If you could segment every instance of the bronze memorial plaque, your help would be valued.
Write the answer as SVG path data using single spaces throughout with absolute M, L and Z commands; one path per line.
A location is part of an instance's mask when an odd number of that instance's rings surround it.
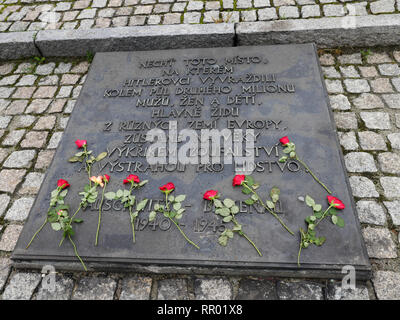
M 60 269 L 83 270 L 84 266 L 92 270 L 143 270 L 149 272 L 185 272 L 323 277 L 341 277 L 342 268 L 349 265 L 355 268 L 358 278 L 370 278 L 370 266 L 362 236 L 315 48 L 313 44 L 99 53 L 95 57 L 66 129 L 12 256 L 16 266 L 37 268 L 50 263 Z M 69 183 L 62 185 L 57 189 L 59 178 Z M 111 177 L 104 186 L 104 175 Z M 26 247 L 38 229 L 33 241 Z

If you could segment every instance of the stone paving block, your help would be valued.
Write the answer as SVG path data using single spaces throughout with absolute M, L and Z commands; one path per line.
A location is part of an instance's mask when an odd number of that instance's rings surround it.
M 379 78 L 377 79 L 371 80 L 370 82 L 372 89 L 373 92 L 378 93 L 389 93 L 393 92 L 393 89 L 390 80 L 386 78 Z
M 316 17 L 320 17 L 321 15 L 320 9 L 319 5 L 306 5 L 301 7 L 301 16 L 304 18 Z
M 0 217 L 2 216 L 6 209 L 10 201 L 10 197 L 8 195 L 4 194 L 0 194 Z
M 361 223 L 365 223 L 383 226 L 386 222 L 386 218 L 385 213 L 381 205 L 375 201 L 363 200 L 361 200 L 357 202 L 357 211 L 359 219 Z
M 388 134 L 388 136 L 387 136 L 392 148 L 395 149 L 400 149 L 400 133 L 390 133 L 392 134 Z
M 326 53 L 322 55 L 319 58 L 321 65 L 328 65 L 326 66 L 334 65 L 335 63 L 335 59 L 333 55 Z
M 15 100 L 10 103 L 5 112 L 5 114 L 10 115 L 14 115 L 23 113 L 25 109 L 28 104 L 28 100 Z
M 16 200 L 15 200 L 13 204 L 9 210 L 7 212 L 5 216 L 5 220 L 10 221 L 23 221 L 28 217 L 29 213 L 34 201 L 34 198 L 21 198 Z
M 367 93 L 363 93 L 353 100 L 352 102 L 354 106 L 360 109 L 368 109 L 383 108 L 384 106 L 382 99 L 377 95 L 375 94 Z
M 362 231 L 369 257 L 374 258 L 382 259 L 395 258 L 397 257 L 396 247 L 391 237 L 391 233 L 388 229 L 384 228 L 366 227 Z
M 47 169 L 49 166 L 53 158 L 55 151 L 56 150 L 43 150 L 39 152 L 37 160 L 35 165 L 35 169 Z M 0 175 L 1 177 L 1 173 L 0 171 Z
M 349 179 L 353 194 L 354 197 L 367 198 L 377 198 L 379 197 L 379 193 L 378 193 L 374 184 L 371 180 L 365 177 L 359 176 L 351 176 Z
M 57 148 L 60 141 L 62 137 L 63 132 L 55 132 L 50 139 L 50 140 L 47 147 L 49 149 L 55 149 Z
M 389 107 L 390 108 L 396 109 L 400 109 L 400 94 L 384 94 L 382 96 L 385 102 Z
M 392 62 L 392 60 L 386 52 L 372 52 L 371 54 L 367 56 L 367 61 L 369 64 L 388 63 Z
M 341 284 L 330 285 L 328 286 L 327 299 L 330 300 L 370 300 L 369 296 L 368 289 L 366 286 L 362 285 L 357 285 L 356 283 L 356 287 L 354 290 L 350 289 L 342 289 L 342 284 L 340 283 Z
M 386 76 L 396 76 L 400 75 L 400 66 L 399 68 L 398 64 L 392 63 L 390 64 L 382 64 L 378 65 L 379 72 L 383 75 Z
M 35 172 L 30 172 L 26 177 L 21 189 L 17 192 L 22 195 L 31 194 L 37 194 L 39 190 L 44 178 L 44 174 L 43 173 Z
M 378 73 L 376 67 L 372 66 L 362 67 L 361 66 L 359 67 L 362 77 L 371 78 L 378 76 Z
M 370 131 L 365 131 L 363 132 L 358 132 L 360 143 L 361 148 L 364 150 L 387 150 L 386 144 L 384 139 L 382 135 L 381 134 Z
M 258 16 L 259 20 L 274 20 L 278 19 L 278 17 L 275 8 L 266 8 L 264 9 L 259 9 L 258 12 Z
M 394 12 L 395 10 L 395 1 L 393 0 L 378 0 L 380 1 L 371 2 L 370 5 L 370 9 L 373 14 L 386 13 Z
M 360 112 L 360 116 L 361 118 L 364 122 L 368 129 L 391 129 L 390 118 L 388 113 L 380 112 Z
M 277 300 L 276 286 L 274 281 L 257 279 L 258 280 L 248 279 L 241 279 L 239 288 L 238 293 L 236 297 L 237 300 Z
M 54 290 L 50 291 L 47 287 L 43 286 L 43 279 L 39 288 L 36 298 L 36 300 L 69 300 L 74 286 L 74 282 L 72 279 L 65 276 L 56 275 L 55 284 Z
M 5 300 L 28 300 L 31 298 L 34 291 L 38 285 L 41 279 L 41 275 L 38 273 L 26 273 L 20 272 L 22 273 L 17 273 L 12 276 L 10 282 L 6 287 L 3 294 L 2 299 Z
M 343 54 L 338 57 L 339 62 L 342 64 L 362 64 L 362 62 L 361 53 L 354 53 L 350 54 Z
M 195 300 L 232 300 L 232 289 L 231 285 L 229 281 L 225 279 L 203 279 L 197 278 L 194 285 L 195 295 Z
M 16 116 L 14 117 L 12 122 L 9 127 L 11 129 L 17 129 L 30 127 L 32 124 L 36 119 L 36 117 L 28 115 L 24 115 L 20 116 Z
M 122 280 L 122 288 L 120 296 L 120 300 L 150 300 L 150 295 L 152 283 L 152 279 L 149 277 L 142 277 L 134 276 L 132 277 L 127 277 Z
M 397 226 L 400 225 L 400 201 L 384 201 L 384 205 L 385 205 L 391 217 L 393 224 Z
M 1 236 L 0 241 L 0 251 L 5 251 L 9 252 L 13 251 L 20 234 L 23 226 L 19 225 L 11 224 L 6 227 Z M 4 300 L 4 295 L 3 298 Z
M 21 143 L 21 147 L 24 148 L 40 148 L 44 146 L 46 142 L 46 139 L 48 134 L 49 133 L 45 132 L 32 131 L 27 133 L 24 139 Z
M 33 130 L 48 130 L 53 129 L 56 121 L 56 116 L 52 115 L 48 115 L 50 116 L 46 116 L 39 118 L 39 119 L 33 128 Z
M 279 299 L 284 300 L 323 300 L 323 294 L 322 285 L 316 284 L 309 282 L 298 282 L 278 281 L 277 286 L 277 292 Z
M 1 258 L 0 259 L 0 291 L 1 291 L 6 282 L 10 271 L 11 265 L 11 260 L 8 258 L 3 257 Z
M 334 116 L 335 122 L 338 128 L 343 129 L 357 129 L 358 125 L 357 124 L 357 119 L 355 115 L 355 113 L 349 112 L 344 112 L 342 113 L 334 113 Z
M 329 96 L 331 108 L 334 110 L 348 110 L 352 108 L 348 99 L 345 95 L 341 94 L 337 95 L 331 95 Z
M 25 130 L 12 130 L 14 131 L 10 131 L 10 132 L 5 138 L 2 143 L 5 146 L 13 146 L 17 145 L 22 138 L 25 133 Z
M 18 87 L 12 96 L 12 98 L 17 99 L 28 99 L 32 97 L 33 93 L 36 89 L 36 87 Z
M 386 198 L 400 197 L 400 178 L 398 177 L 380 177 L 380 182 L 384 190 L 384 194 Z
M 350 93 L 363 93 L 368 92 L 370 91 L 370 87 L 367 80 L 363 79 L 346 79 L 343 81 L 347 91 Z
M 111 300 L 113 299 L 117 284 L 115 280 L 111 278 L 95 277 L 84 277 L 79 280 L 77 288 L 73 294 L 72 300 Z
M 386 153 L 382 153 L 378 154 L 378 161 L 382 172 L 387 173 L 397 174 L 400 173 L 400 157 L 398 154 L 390 152 L 384 152 Z
M 400 300 L 400 273 L 391 271 L 375 271 L 372 280 L 374 286 L 377 297 L 380 300 Z
M 325 80 L 325 82 L 327 89 L 328 93 L 342 93 L 344 92 L 342 84 L 340 80 Z
M 187 289 L 187 283 L 186 279 L 164 279 L 166 280 L 162 280 L 158 281 L 158 292 L 157 299 L 160 300 L 188 300 L 189 298 L 188 292 Z
M 297 18 L 300 16 L 298 8 L 295 6 L 283 6 L 279 7 L 279 16 L 282 18 L 286 19 L 293 18 Z
M 355 133 L 352 131 L 348 132 L 338 132 L 339 140 L 342 147 L 346 150 L 356 150 L 360 147 L 359 146 L 356 139 Z
M 31 163 L 36 154 L 36 150 L 24 150 L 22 151 L 14 151 L 7 159 L 3 165 L 4 167 L 11 168 L 29 168 L 31 165 Z
M 343 76 L 343 77 L 350 78 L 360 78 L 360 76 L 358 72 L 355 68 L 354 66 L 340 66 L 339 68 Z
M 6 192 L 13 193 L 16 187 L 22 180 L 26 172 L 26 170 L 9 169 L 4 169 L 0 171 L 0 191 Z
M 333 16 L 331 17 L 338 16 L 342 16 L 346 15 L 347 11 L 343 5 L 339 5 L 333 4 L 329 5 L 329 4 L 323 6 L 323 11 L 325 16 Z
M 350 152 L 346 154 L 344 158 L 347 170 L 350 172 L 377 172 L 378 170 L 375 164 L 374 158 L 371 154 L 363 152 Z

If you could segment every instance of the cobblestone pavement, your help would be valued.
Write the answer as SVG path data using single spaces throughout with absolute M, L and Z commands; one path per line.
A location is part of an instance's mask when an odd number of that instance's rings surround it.
M 251 277 L 176 276 L 172 275 L 67 273 L 57 274 L 56 293 L 52 294 L 42 287 L 40 274 L 36 272 L 16 270 L 10 267 L 10 256 L 40 185 L 62 135 L 89 67 L 89 61 L 73 59 L 66 60 L 50 59 L 41 64 L 33 59 L 0 63 L 0 293 L 0 299 L 209 299 L 400 299 L 400 241 L 399 237 L 400 225 L 400 48 L 383 48 L 346 51 L 336 50 L 320 50 L 320 59 L 339 135 L 365 241 L 373 268 L 373 281 L 358 284 L 356 290 L 342 291 L 339 282 L 315 280 L 271 279 Z
M 45 29 L 78 29 L 101 28 L 139 25 L 180 24 L 255 21 L 262 21 L 286 19 L 331 17 L 375 15 L 385 13 L 400 13 L 400 0 L 369 0 L 365 1 L 343 0 L 227 0 L 211 1 L 201 0 L 95 0 L 0 0 L 0 32 L 33 31 Z

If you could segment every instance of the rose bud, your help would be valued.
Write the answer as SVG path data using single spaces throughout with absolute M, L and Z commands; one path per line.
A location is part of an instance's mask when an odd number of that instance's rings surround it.
M 169 193 L 171 192 L 175 189 L 175 185 L 171 182 L 168 182 L 168 183 L 158 188 L 163 192 L 165 193 Z
M 218 191 L 216 190 L 209 190 L 205 192 L 203 196 L 203 199 L 208 200 L 212 200 L 216 198 L 218 194 Z
M 239 186 L 243 184 L 241 183 L 243 183 L 245 179 L 245 175 L 236 175 L 233 179 L 232 185 L 235 186 Z
M 101 176 L 96 176 L 98 177 L 93 176 L 90 178 L 88 179 L 96 184 L 100 185 L 102 187 L 104 186 L 103 181 L 103 177 Z
M 69 187 L 70 185 L 67 180 L 61 179 L 60 178 L 57 182 L 57 186 L 60 187 L 62 188 L 60 189 L 64 189 Z
M 334 208 L 339 209 L 341 210 L 345 208 L 345 206 L 341 200 L 333 196 L 328 195 L 327 197 L 329 204 L 333 206 Z
M 280 141 L 283 146 L 284 144 L 284 146 L 290 142 L 289 138 L 286 136 L 282 137 L 279 141 Z
M 85 140 L 76 140 L 75 143 L 78 148 L 78 149 L 82 148 L 87 145 L 87 141 Z
M 108 183 L 110 179 L 110 176 L 106 174 L 103 176 L 103 180 Z
M 131 174 L 132 175 L 127 176 L 127 178 L 123 180 L 123 184 L 132 183 L 132 182 L 135 183 L 139 183 L 140 181 L 139 177 L 135 175 Z

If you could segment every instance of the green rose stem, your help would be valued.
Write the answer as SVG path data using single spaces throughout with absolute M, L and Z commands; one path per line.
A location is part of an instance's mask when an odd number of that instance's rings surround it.
M 83 261 L 79 255 L 77 251 L 76 245 L 75 244 L 69 234 L 68 237 L 70 241 L 73 246 L 76 257 L 78 258 L 83 266 L 85 271 L 87 271 L 87 269 Z
M 89 179 L 89 185 L 91 188 L 91 179 L 90 181 L 91 173 L 91 165 L 87 163 L 87 162 L 89 155 L 87 152 L 87 145 L 85 145 L 87 144 L 83 145 L 85 157 L 85 170 L 87 171 Z
M 303 243 L 304 237 L 304 233 L 302 229 L 300 229 L 301 239 L 298 254 L 298 266 L 300 266 L 300 259 L 301 251 L 303 247 L 305 248 Z M 331 208 L 335 206 L 334 205 L 332 202 L 330 205 L 324 212 L 320 219 L 314 225 L 314 229 L 326 216 L 326 215 Z
M 101 221 L 101 212 L 102 206 L 104 199 L 104 195 L 107 184 L 107 182 L 108 181 L 104 180 L 104 187 L 102 193 L 101 202 L 100 200 L 99 210 L 98 223 L 96 235 L 95 246 L 99 245 L 98 244 L 98 238 L 100 229 Z
M 132 207 L 133 206 L 129 205 L 129 210 L 131 221 L 132 230 L 132 234 L 133 238 L 132 239 L 133 243 L 135 243 L 135 226 L 134 228 L 135 217 L 132 217 L 133 213 L 132 212 Z M 131 196 L 131 193 L 134 187 L 134 183 L 132 182 L 131 181 L 131 186 L 129 192 Z
M 291 231 L 279 217 L 276 213 L 272 211 L 269 207 L 264 204 L 264 203 L 255 191 L 244 182 L 241 184 L 246 187 L 248 189 L 257 197 L 257 201 L 270 213 L 277 219 L 280 223 L 290 234 L 294 235 L 293 231 Z
M 46 214 L 46 218 L 44 222 L 35 233 L 30 241 L 26 247 L 26 249 L 28 249 L 35 238 L 40 232 L 47 223 L 48 222 L 48 218 Z M 56 197 L 58 197 L 58 196 L 62 190 L 63 189 L 59 189 Z
M 311 175 L 314 179 L 316 181 L 330 194 L 332 193 L 326 185 L 320 181 L 305 163 L 300 159 L 299 158 L 296 153 L 296 160 L 303 165 L 307 172 L 311 174 Z
M 78 212 L 79 212 L 82 207 L 82 203 L 81 202 L 78 208 L 71 218 L 69 223 L 68 226 L 70 226 L 70 225 L 73 220 L 73 219 Z M 64 235 L 59 244 L 59 248 L 61 246 L 65 238 L 65 237 Z
M 190 240 L 179 226 L 177 222 L 175 222 L 168 214 L 168 217 L 175 225 L 186 240 L 189 243 L 194 246 L 198 249 L 200 249 L 200 247 L 194 243 L 194 242 Z M 165 195 L 166 199 L 166 208 L 168 212 L 169 210 L 168 193 L 166 191 Z

